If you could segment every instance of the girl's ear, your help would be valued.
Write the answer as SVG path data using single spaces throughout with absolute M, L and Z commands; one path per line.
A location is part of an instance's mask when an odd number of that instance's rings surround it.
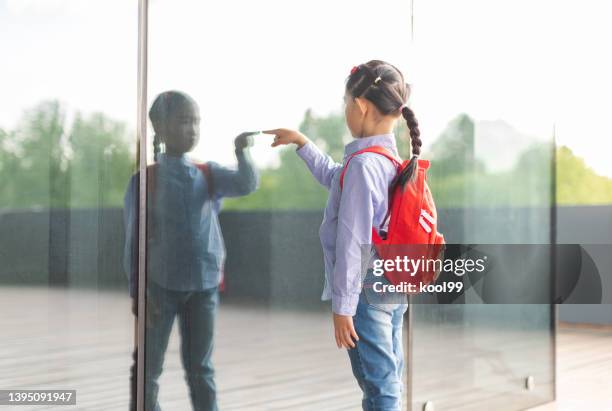
M 354 99 L 362 115 L 365 115 L 367 111 L 368 107 L 366 101 L 362 97 L 358 97 Z

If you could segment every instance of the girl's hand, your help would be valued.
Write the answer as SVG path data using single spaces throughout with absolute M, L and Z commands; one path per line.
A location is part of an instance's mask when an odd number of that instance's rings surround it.
M 243 132 L 235 138 L 235 148 L 239 150 L 242 150 L 253 145 L 253 141 L 252 135 L 257 134 L 257 132 Z
M 335 337 L 338 348 L 344 347 L 348 349 L 355 348 L 355 341 L 360 340 L 354 328 L 352 316 L 346 316 L 333 313 L 333 320 L 335 331 Z
M 270 134 L 275 135 L 274 141 L 271 146 L 275 147 L 280 145 L 295 144 L 300 148 L 308 142 L 308 138 L 297 130 L 286 129 L 284 128 L 278 128 L 280 129 L 275 129 L 263 131 L 264 134 Z

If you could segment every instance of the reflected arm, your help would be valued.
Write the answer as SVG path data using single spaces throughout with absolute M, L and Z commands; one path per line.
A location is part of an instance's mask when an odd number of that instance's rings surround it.
M 243 149 L 235 149 L 238 165 L 237 169 L 225 167 L 213 162 L 210 163 L 212 176 L 214 184 L 215 197 L 235 197 L 247 195 L 256 190 L 259 184 L 259 175 L 247 150 Z

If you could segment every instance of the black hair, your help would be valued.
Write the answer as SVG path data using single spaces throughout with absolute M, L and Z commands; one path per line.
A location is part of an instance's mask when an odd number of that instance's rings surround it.
M 353 68 L 346 82 L 346 92 L 353 98 L 362 97 L 372 102 L 382 115 L 386 115 L 394 113 L 401 114 L 407 123 L 411 140 L 412 156 L 408 165 L 397 179 L 402 186 L 414 176 L 418 157 L 420 155 L 422 143 L 420 137 L 418 122 L 412 109 L 405 105 L 410 95 L 410 85 L 405 82 L 403 75 L 395 66 L 380 60 L 372 60 Z
M 190 96 L 185 93 L 180 91 L 171 90 L 160 93 L 155 99 L 148 113 L 155 132 L 153 140 L 154 154 L 154 161 L 157 162 L 158 155 L 161 151 L 161 139 L 158 133 L 160 125 L 166 122 L 169 117 L 180 107 L 187 103 L 195 105 L 195 101 Z

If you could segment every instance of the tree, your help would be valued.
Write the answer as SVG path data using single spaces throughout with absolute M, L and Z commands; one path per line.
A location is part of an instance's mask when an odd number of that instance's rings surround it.
M 122 205 L 123 193 L 132 172 L 133 156 L 129 149 L 127 142 L 131 140 L 125 124 L 110 119 L 101 113 L 95 113 L 85 117 L 79 112 L 75 117 L 69 137 L 69 141 L 72 154 L 69 165 L 72 186 L 71 207 L 82 207 L 93 206 L 98 207 L 118 205 Z
M 596 174 L 590 167 L 588 167 L 583 159 L 578 157 L 566 146 L 562 146 L 557 149 L 556 169 L 557 177 L 557 203 L 564 205 L 577 205 L 612 204 L 612 178 L 607 177 Z
M 71 125 L 67 125 L 66 110 L 56 100 L 42 102 L 26 112 L 14 130 L 0 129 L 0 208 L 121 207 L 124 191 L 135 164 L 134 154 L 130 151 L 129 142 L 135 139 L 124 123 L 113 120 L 100 113 L 85 115 L 76 111 Z M 438 207 L 505 206 L 550 205 L 552 151 L 549 143 L 535 143 L 520 153 L 513 169 L 488 173 L 483 162 L 474 156 L 474 121 L 464 113 L 451 120 L 423 157 L 430 159 L 432 164 L 428 177 Z M 284 147 L 279 151 L 280 167 L 262 170 L 260 189 L 248 197 L 226 200 L 226 209 L 322 209 L 326 203 L 327 193 L 313 178 L 293 148 Z M 598 175 L 568 148 L 563 146 L 556 150 L 557 199 L 558 204 L 612 204 L 612 179 Z M 345 144 L 351 139 L 341 112 L 319 117 L 307 109 L 299 129 L 339 163 L 343 157 Z M 398 149 L 403 158 L 410 158 L 409 132 L 405 122 L 399 121 L 396 130 Z
M 68 128 L 65 110 L 58 101 L 45 101 L 26 112 L 14 131 L 0 130 L 0 172 L 2 176 L 0 180 L 0 208 L 30 208 L 34 207 L 51 208 L 121 206 L 123 194 L 134 163 L 128 146 L 129 136 L 125 124 L 110 119 L 99 113 L 85 117 L 79 112 L 75 113 L 72 126 Z
M 66 172 L 65 144 L 64 135 L 65 112 L 58 101 L 48 101 L 40 104 L 32 109 L 27 111 L 12 136 L 11 142 L 14 146 L 17 162 L 13 168 L 13 174 L 7 177 L 11 179 L 14 186 L 12 192 L 13 198 L 5 199 L 15 207 L 66 207 L 68 203 L 68 182 Z

